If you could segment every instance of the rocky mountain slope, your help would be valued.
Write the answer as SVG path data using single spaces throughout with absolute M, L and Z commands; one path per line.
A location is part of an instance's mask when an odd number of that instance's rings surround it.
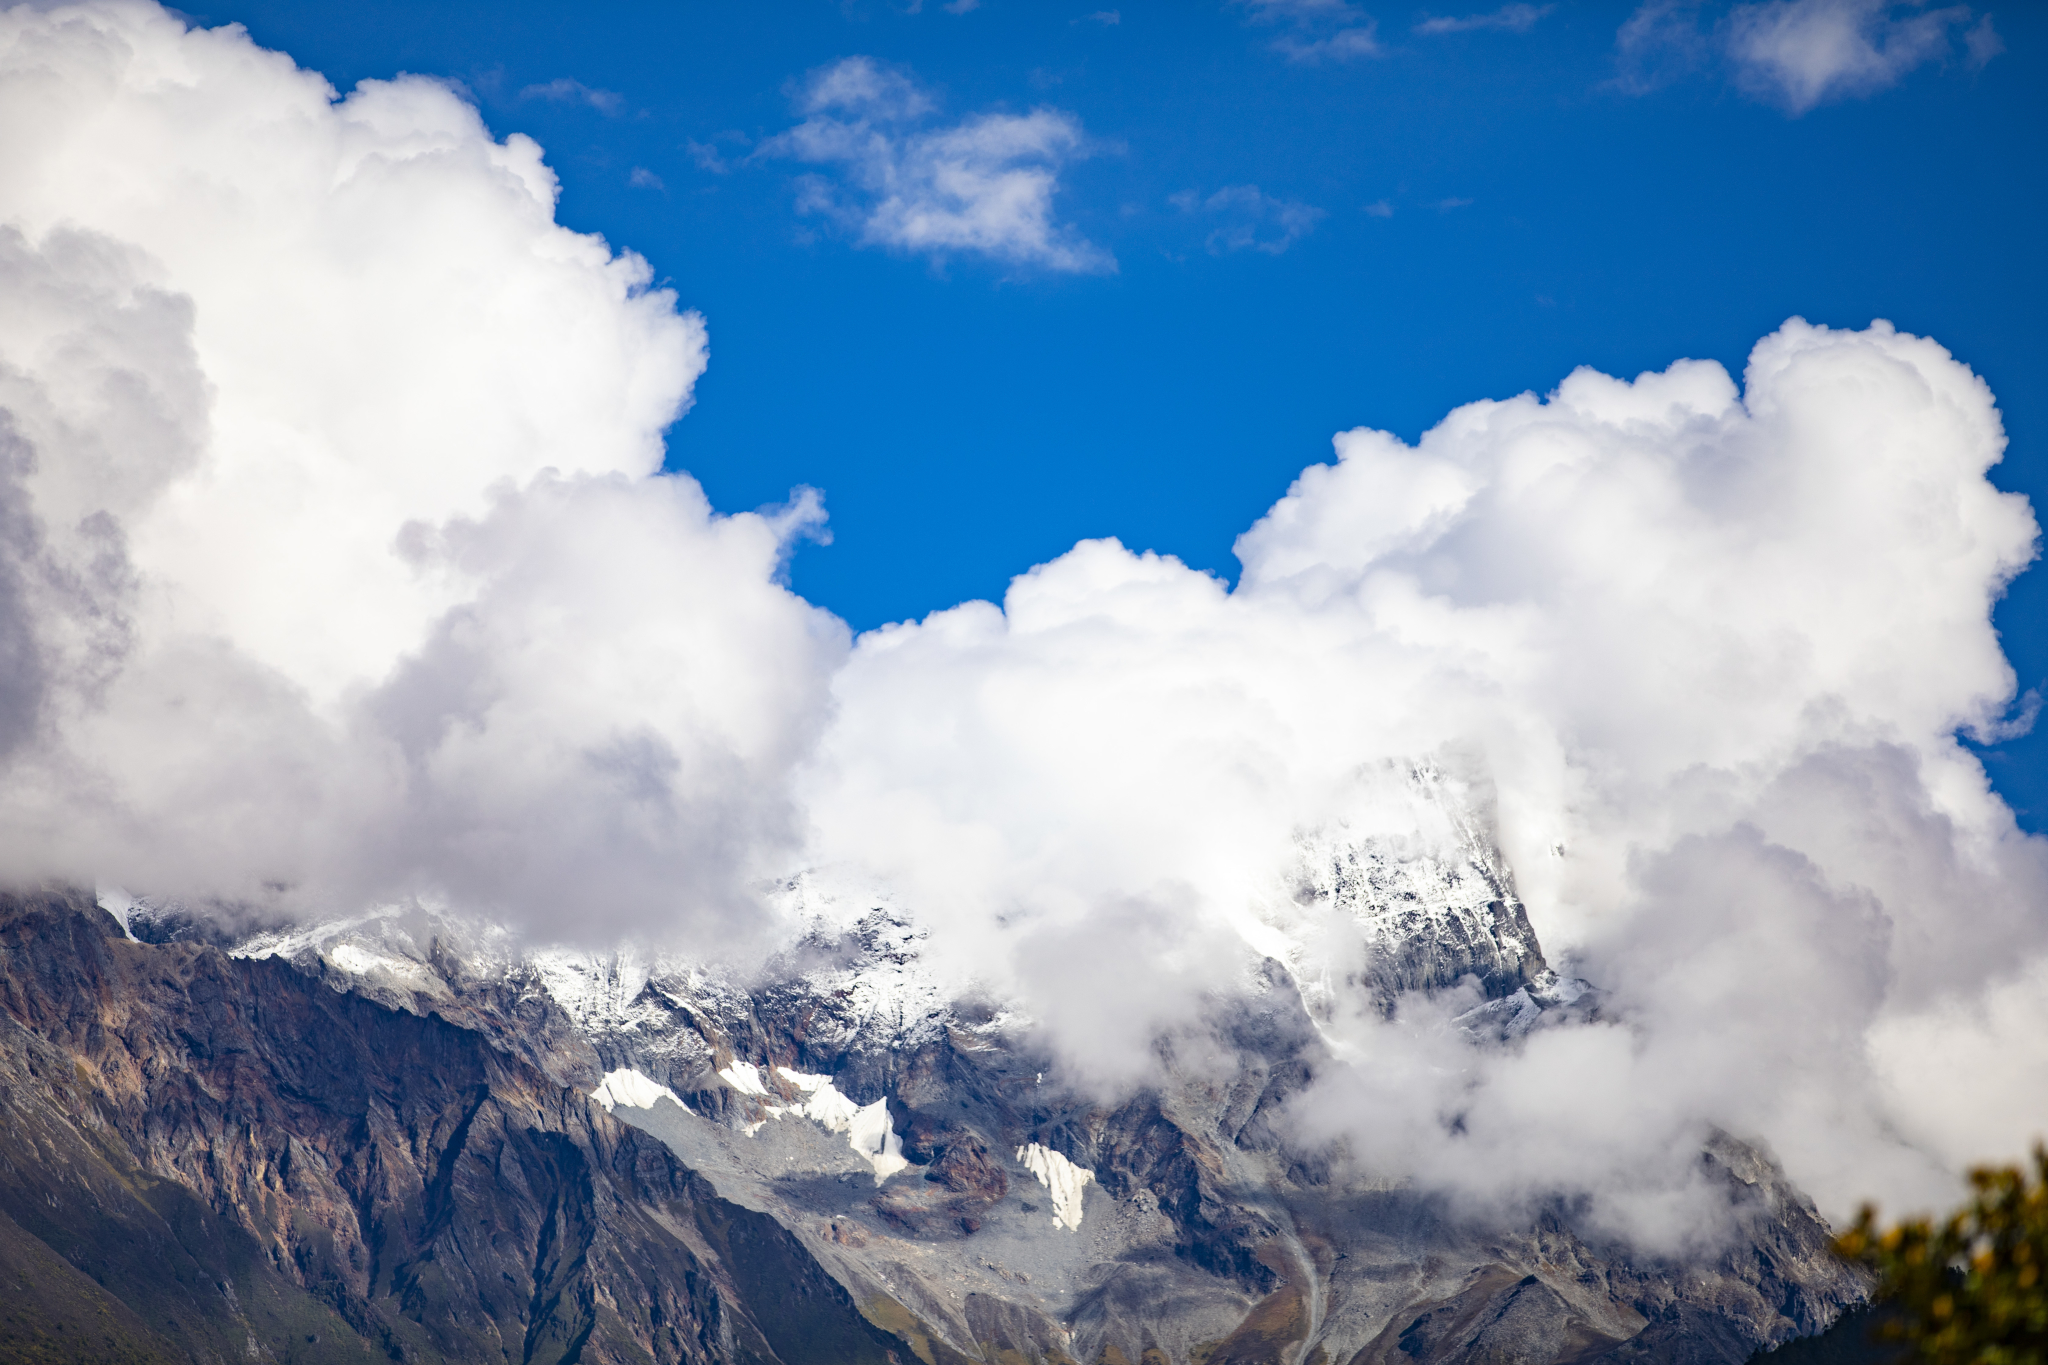
M 0 914 L 8 1121 L 1 1257 L 37 1269 L 27 1311 L 41 1341 L 103 1328 L 105 1358 L 503 1360 L 1077 1362 L 1081 1365 L 1356 1365 L 1463 1360 L 1728 1362 L 1826 1326 L 1864 1287 L 1829 1256 L 1819 1216 L 1756 1151 L 1725 1137 L 1701 1154 L 1744 1230 L 1733 1246 L 1691 1263 L 1659 1262 L 1584 1234 L 1561 1207 L 1514 1226 L 1474 1226 L 1401 1177 L 1293 1144 L 1281 1111 L 1332 1055 L 1323 1025 L 1346 998 L 1388 1009 L 1402 991 L 1477 990 L 1464 1026 L 1491 1047 L 1598 1005 L 1598 994 L 1551 971 L 1483 824 L 1433 770 L 1415 770 L 1412 789 L 1445 816 L 1446 837 L 1405 844 L 1339 831 L 1308 838 L 1255 938 L 1268 954 L 1199 1057 L 1162 1045 L 1162 1084 L 1108 1106 L 1066 1088 L 1024 1019 L 941 983 L 923 961 L 921 929 L 904 909 L 794 881 L 785 890 L 806 932 L 748 980 L 688 959 L 517 948 L 501 931 L 408 910 L 240 933 L 198 916 L 110 897 L 107 915 L 71 896 L 7 902 Z M 1346 926 L 1356 951 L 1330 953 L 1330 923 Z
M 281 962 L 230 958 L 212 946 L 131 942 L 115 920 L 75 893 L 0 897 L 0 1251 L 12 1290 L 0 1320 L 0 1359 L 31 1361 L 860 1361 L 880 1364 L 899 1343 L 871 1326 L 796 1240 L 771 1220 L 725 1200 L 660 1144 L 463 1027 L 333 991 Z

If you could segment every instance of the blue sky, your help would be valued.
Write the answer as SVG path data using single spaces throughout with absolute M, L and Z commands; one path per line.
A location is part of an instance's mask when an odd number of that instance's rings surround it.
M 1790 315 L 1856 328 L 1879 316 L 1941 341 L 1992 384 L 2013 442 L 1997 483 L 2048 502 L 2048 349 L 2041 341 L 2048 20 L 2036 9 L 1966 15 L 1911 6 L 1827 5 L 1867 47 L 1860 66 L 1813 44 L 1759 47 L 1758 12 L 1710 6 L 1397 7 L 1322 3 L 1042 3 L 440 4 L 247 4 L 193 11 L 200 23 L 238 22 L 340 87 L 409 70 L 462 82 L 497 133 L 534 136 L 562 179 L 561 220 L 635 250 L 710 323 L 712 365 L 669 447 L 727 511 L 778 502 L 798 483 L 824 490 L 834 539 L 797 554 L 793 585 L 861 629 L 1001 592 L 1011 576 L 1086 537 L 1112 535 L 1234 579 L 1231 543 L 1343 429 L 1369 424 L 1412 439 L 1460 402 L 1551 388 L 1578 364 L 1626 375 L 1699 356 L 1739 369 L 1750 345 Z M 893 156 L 987 116 L 1044 116 L 1038 165 L 1054 184 L 1039 246 L 933 250 L 872 239 L 856 163 L 805 161 L 792 138 L 815 73 L 861 55 L 896 116 L 870 119 Z M 2023 576 L 1997 616 L 2023 689 L 2048 679 L 2048 577 Z M 1986 753 L 1995 779 L 2031 829 L 2048 828 L 2048 746 L 2032 735 Z M 846 104 L 816 110 L 844 125 L 861 112 Z

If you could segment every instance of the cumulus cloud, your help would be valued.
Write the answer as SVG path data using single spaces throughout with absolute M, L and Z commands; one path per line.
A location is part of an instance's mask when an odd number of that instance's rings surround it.
M 1414 31 L 1420 34 L 1431 35 L 1487 30 L 1523 33 L 1532 29 L 1538 21 L 1554 9 L 1554 5 L 1539 6 L 1526 3 L 1511 3 L 1491 12 L 1465 16 L 1439 16 L 1426 18 L 1415 25 Z
M 1973 16 L 1967 5 L 1934 9 L 1879 0 L 1772 0 L 1768 3 L 1738 5 L 1703 31 L 1701 6 L 1681 0 L 1653 0 L 1633 13 L 1616 35 L 1622 88 L 1640 93 L 1711 60 L 1724 60 L 1730 77 L 1741 90 L 1796 117 L 1834 100 L 1868 96 L 1889 88 L 1919 66 L 1947 59 L 1954 50 L 1952 38 Z M 2004 49 L 1989 14 L 1961 34 L 1968 64 L 1979 68 Z
M 1213 255 L 1249 249 L 1272 255 L 1281 254 L 1312 231 L 1327 212 L 1312 205 L 1265 194 L 1255 185 L 1226 186 L 1205 197 L 1192 190 L 1173 195 L 1170 201 L 1183 212 L 1217 224 L 1206 236 L 1205 247 Z
M 554 223 L 555 179 L 529 138 L 492 139 L 471 106 L 432 80 L 366 81 L 346 98 L 233 28 L 198 32 L 153 6 L 109 2 L 0 16 L 0 126 L 38 133 L 0 139 L 8 203 L 0 238 L 0 389 L 8 558 L 0 583 L 10 677 L 0 859 L 15 878 L 59 875 L 298 908 L 405 895 L 468 901 L 529 922 L 573 898 L 615 927 L 655 895 L 681 914 L 730 912 L 755 874 L 745 852 L 795 837 L 776 777 L 805 746 L 844 629 L 778 585 L 786 545 L 819 515 L 814 499 L 781 516 L 716 516 L 688 478 L 662 476 L 663 430 L 685 407 L 706 355 L 703 323 L 651 284 L 647 263 Z
M 313 913 L 414 896 L 570 938 L 688 933 L 699 946 L 766 926 L 762 882 L 798 869 L 894 892 L 927 927 L 935 967 L 998 993 L 1036 1021 L 1065 1081 L 1111 1093 L 1151 1076 L 1162 1034 L 1197 1039 L 1214 1005 L 1262 988 L 1266 955 L 1341 977 L 1362 951 L 1356 925 L 1294 893 L 1303 839 L 1339 833 L 1425 853 L 1450 836 L 1388 776 L 1431 763 L 1489 827 L 1551 958 L 1603 991 L 1600 1016 L 1487 1046 L 1457 1024 L 1469 994 L 1377 1004 L 1334 994 L 1318 1021 L 1334 1059 L 1294 1108 L 1299 1133 L 1488 1209 L 1563 1194 L 1600 1225 L 1660 1248 L 1713 1225 L 1696 1158 L 1716 1130 L 1764 1144 L 1834 1213 L 1867 1196 L 1932 1203 L 1962 1162 L 2011 1154 L 2045 1115 L 2048 843 L 2024 835 L 1957 734 L 2003 725 L 2016 691 L 1989 613 L 2037 545 L 2032 509 L 1988 482 L 2005 438 L 1987 386 L 1931 339 L 1790 323 L 1758 343 L 1740 380 L 1694 360 L 1628 380 L 1578 370 L 1550 393 L 1461 406 L 1414 443 L 1353 429 L 1238 541 L 1239 583 L 1097 540 L 1019 575 L 1007 593 L 860 637 L 782 586 L 790 545 L 822 528 L 818 495 L 727 517 L 663 465 L 663 436 L 705 364 L 705 332 L 636 258 L 554 223 L 555 181 L 530 140 L 492 137 L 469 105 L 433 81 L 366 82 L 345 98 L 237 30 L 193 31 L 159 8 L 105 1 L 0 16 L 0 128 L 37 128 L 0 146 L 0 640 L 0 871 Z M 935 113 L 921 86 L 874 64 L 830 67 L 803 90 L 806 136 L 912 146 Z
M 1412 1000 L 1392 1023 L 1361 997 L 1325 1025 L 1333 1046 L 1359 1064 L 1329 1074 L 1298 1111 L 1309 1132 L 1344 1137 L 1383 1170 L 1415 1172 L 1488 1208 L 1536 1191 L 1582 1194 L 1611 1229 L 1664 1247 L 1715 1226 L 1694 1158 L 1718 1126 L 1766 1145 L 1835 1213 L 1868 1195 L 1932 1201 L 1958 1161 L 2003 1153 L 2041 1104 L 2005 1099 L 1999 1073 L 2043 1065 L 2029 1012 L 1965 1007 L 2048 954 L 2048 848 L 2020 833 L 1955 731 L 2003 714 L 2015 686 L 1988 619 L 1993 601 L 2034 552 L 2036 527 L 2025 501 L 1985 481 L 2005 442 L 1986 387 L 1938 346 L 1887 327 L 1841 333 L 1795 321 L 1757 345 L 1740 389 L 1716 363 L 1686 362 L 1630 382 L 1580 370 L 1551 394 L 1461 407 L 1411 447 L 1379 431 L 1349 431 L 1238 544 L 1244 574 L 1236 589 L 1165 557 L 1092 541 L 1016 580 L 1001 606 L 973 603 L 863 637 L 832 685 L 839 709 L 804 786 L 822 857 L 865 865 L 946 924 L 943 944 L 1033 1010 L 1075 1074 L 1110 1088 L 1148 1073 L 1150 1030 L 1189 1029 L 1197 997 L 1240 988 L 1247 959 L 1283 941 L 1341 946 L 1345 930 L 1299 906 L 1281 879 L 1302 830 L 1385 828 L 1384 765 L 1439 755 L 1491 789 L 1499 840 L 1550 955 L 1610 992 L 1603 1023 L 1549 1031 L 1509 1049 L 1475 1049 L 1439 1006 Z M 1126 974 L 1108 1011 L 1084 944 L 1098 922 L 1137 942 L 1173 945 L 1158 982 Z M 1906 1121 L 1923 1084 L 1961 1105 L 1941 1128 Z M 1904 1044 L 1930 1021 L 1958 1051 Z
M 849 57 L 810 74 L 795 100 L 804 121 L 763 144 L 757 154 L 829 167 L 832 173 L 806 176 L 800 183 L 798 208 L 841 224 L 861 242 L 939 258 L 962 254 L 983 256 L 1006 264 L 1081 273 L 1115 270 L 1114 258 L 1056 217 L 1053 203 L 1064 164 L 1087 153 L 1088 145 L 1079 121 L 1064 111 L 1042 107 L 1024 115 L 985 112 L 948 125 L 931 126 L 936 101 L 910 77 L 863 57 Z

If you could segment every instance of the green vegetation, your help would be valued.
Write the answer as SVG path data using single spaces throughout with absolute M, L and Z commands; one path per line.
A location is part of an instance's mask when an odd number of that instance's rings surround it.
M 1837 1253 L 1878 1273 L 1875 1299 L 1892 1313 L 1877 1329 L 1882 1337 L 1906 1344 L 1909 1359 L 1932 1365 L 2048 1365 L 2048 1147 L 2035 1146 L 2031 1177 L 2020 1167 L 1982 1168 L 1971 1171 L 1972 1198 L 1940 1225 L 1924 1217 L 1878 1231 L 1875 1209 L 1865 1206 L 1854 1226 L 1834 1242 Z

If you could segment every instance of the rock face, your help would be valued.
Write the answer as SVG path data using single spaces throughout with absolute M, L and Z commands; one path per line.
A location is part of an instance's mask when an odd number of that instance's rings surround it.
M 573 1361 L 885 1361 L 900 1344 L 861 1318 L 847 1296 L 778 1224 L 722 1199 L 662 1146 L 468 1029 L 336 992 L 279 961 L 234 960 L 210 945 L 133 943 L 112 918 L 75 893 L 0 899 L 0 1251 L 18 1288 L 0 1325 L 0 1355 L 11 1360 Z
M 1485 825 L 1433 769 L 1415 768 L 1397 790 L 1442 816 L 1435 838 L 1403 844 L 1357 828 L 1308 835 L 1265 924 L 1274 948 L 1198 1057 L 1161 1045 L 1161 1084 L 1109 1106 L 1068 1091 L 1026 1028 L 992 1002 L 955 998 L 924 969 L 915 919 L 899 908 L 788 887 L 811 928 L 754 980 L 686 960 L 515 949 L 499 930 L 399 912 L 230 935 L 197 918 L 122 903 L 120 924 L 73 896 L 0 903 L 7 1125 L 0 1268 L 33 1265 L 40 1340 L 92 1329 L 106 1341 L 94 1359 L 292 1359 L 1050 1362 L 1090 1365 L 1374 1365 L 1379 1362 L 1729 1362 L 1826 1326 L 1865 1286 L 1830 1257 L 1818 1214 L 1757 1151 L 1724 1137 L 1700 1154 L 1742 1230 L 1719 1254 L 1667 1264 L 1585 1236 L 1561 1207 L 1516 1226 L 1475 1227 L 1399 1177 L 1291 1146 L 1284 1108 L 1332 1060 L 1323 1030 L 1335 1000 L 1388 1004 L 1405 991 L 1477 990 L 1467 1032 L 1496 1046 L 1597 1005 L 1598 995 L 1551 972 Z

